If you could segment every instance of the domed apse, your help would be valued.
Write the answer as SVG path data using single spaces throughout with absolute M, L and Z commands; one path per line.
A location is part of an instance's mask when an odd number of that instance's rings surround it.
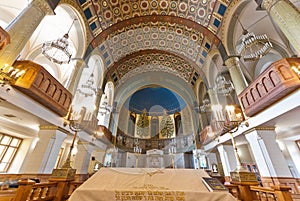
M 162 116 L 166 110 L 167 114 L 174 114 L 174 113 L 182 111 L 186 106 L 186 104 L 184 100 L 176 93 L 171 91 L 171 90 L 161 87 L 148 87 L 137 91 L 133 95 L 128 98 L 125 104 L 125 108 L 127 106 L 129 111 L 134 112 L 138 114 L 142 114 L 143 110 L 146 109 L 147 113 L 147 115 L 155 115 Z

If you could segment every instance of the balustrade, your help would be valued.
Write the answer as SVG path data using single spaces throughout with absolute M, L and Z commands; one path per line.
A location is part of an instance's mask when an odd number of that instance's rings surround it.
M 244 110 L 245 115 L 249 117 L 253 116 L 282 98 L 300 87 L 300 58 L 286 58 L 281 60 L 280 60 L 273 63 L 261 74 L 241 93 L 238 96 Z

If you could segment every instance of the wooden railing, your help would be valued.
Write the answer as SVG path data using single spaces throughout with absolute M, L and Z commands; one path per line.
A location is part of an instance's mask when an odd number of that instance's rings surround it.
M 294 196 L 295 198 L 299 195 L 292 195 L 291 192 L 291 188 L 288 186 L 282 186 L 262 187 L 257 185 L 253 185 L 253 182 L 232 182 L 231 184 L 227 184 L 225 185 L 229 190 L 230 193 L 239 200 L 246 201 L 295 201 Z
M 9 189 L 0 191 L 0 201 L 56 201 L 64 201 L 68 199 L 76 188 L 80 186 L 83 182 L 67 181 L 52 181 L 44 183 L 36 183 L 32 180 L 27 179 L 18 181 L 19 186 L 16 190 Z
M 57 80 L 45 69 L 40 65 L 28 60 L 22 61 L 17 61 L 13 64 L 12 68 L 8 67 L 2 70 L 13 78 L 11 85 L 30 97 L 43 105 L 54 112 L 61 116 L 66 116 L 72 101 L 72 94 Z M 21 76 L 14 77 L 11 75 L 19 75 L 17 72 L 19 72 Z
M 241 105 L 243 106 L 245 115 L 249 117 L 253 116 L 282 98 L 300 87 L 300 78 L 299 74 L 300 70 L 300 58 L 286 58 L 273 63 L 248 86 L 243 92 L 238 95 Z

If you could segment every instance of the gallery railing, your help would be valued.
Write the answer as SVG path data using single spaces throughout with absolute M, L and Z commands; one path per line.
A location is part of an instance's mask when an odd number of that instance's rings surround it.
M 116 137 L 116 146 L 121 149 L 128 152 L 134 152 L 134 147 L 138 146 L 142 149 L 142 153 L 144 153 L 148 150 L 155 149 L 163 150 L 166 154 L 170 153 L 172 150 L 176 150 L 176 153 L 183 153 L 195 149 L 195 147 L 194 134 L 190 134 L 186 135 L 178 136 L 174 138 L 160 139 L 156 139 L 152 138 L 150 139 L 146 139 L 136 138 L 123 133 L 118 133 Z
M 300 87 L 300 58 L 287 58 L 279 60 L 273 63 L 248 86 L 243 92 L 238 95 L 238 97 L 243 108 L 246 116 L 250 117 L 260 112 L 285 96 L 289 94 Z

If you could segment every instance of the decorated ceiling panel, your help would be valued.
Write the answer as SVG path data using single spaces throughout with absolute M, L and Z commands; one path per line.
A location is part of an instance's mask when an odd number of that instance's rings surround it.
M 138 28 L 134 27 L 125 32 L 119 33 L 115 32 L 103 45 L 108 47 L 103 49 L 109 49 L 109 56 L 106 57 L 106 60 L 111 60 L 110 64 L 108 67 L 113 63 L 124 57 L 129 54 L 142 50 L 148 49 L 152 49 L 163 50 L 173 52 L 179 55 L 182 55 L 199 64 L 200 66 L 200 58 L 205 58 L 201 53 L 201 45 L 203 41 L 203 34 L 199 32 L 192 29 L 188 29 L 184 26 L 175 24 L 173 25 L 156 22 L 158 23 L 142 23 Z M 100 44 L 99 49 L 104 48 Z M 209 44 L 211 42 L 206 42 Z
M 112 67 L 109 72 L 111 77 L 116 85 L 123 83 L 134 75 L 146 72 L 155 71 L 161 71 L 170 73 L 183 79 L 187 82 L 192 84 L 193 79 L 198 79 L 193 76 L 199 77 L 199 73 L 197 73 L 192 65 L 188 63 L 183 59 L 177 56 L 172 54 L 168 54 L 161 51 L 145 51 L 139 54 L 137 53 L 129 56 L 121 61 L 119 65 L 118 63 L 114 64 L 119 68 Z
M 220 42 L 217 34 L 221 26 L 222 19 L 231 0 L 144 0 L 78 0 L 89 25 L 94 37 L 90 47 L 99 49 L 103 56 L 105 65 L 110 72 L 114 72 L 117 82 L 124 81 L 132 77 L 136 73 L 150 71 L 163 71 L 172 73 L 183 78 L 187 82 L 193 85 L 198 74 L 209 52 L 214 45 L 218 46 Z M 136 65 L 130 69 L 123 66 L 119 61 L 135 53 L 147 50 L 169 52 L 172 57 L 179 57 L 178 60 L 189 66 L 189 63 L 197 64 L 191 68 L 187 68 L 185 72 L 174 65 L 169 66 L 165 63 L 154 64 L 150 62 L 140 65 Z M 138 58 L 144 61 L 148 57 L 144 55 Z M 163 58 L 167 61 L 170 57 L 164 55 Z M 154 56 L 150 55 L 151 59 Z

